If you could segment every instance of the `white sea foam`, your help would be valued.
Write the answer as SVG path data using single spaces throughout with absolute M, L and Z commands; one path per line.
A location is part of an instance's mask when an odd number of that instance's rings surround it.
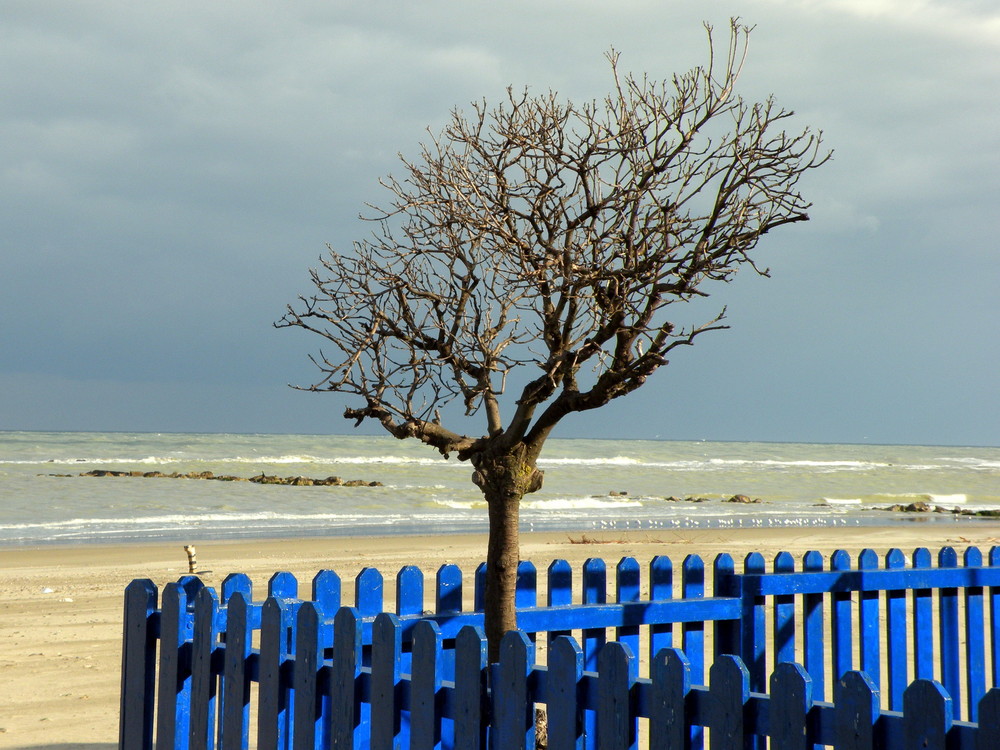
M 339 464 L 351 464 L 368 465 L 375 464 L 432 466 L 436 467 L 459 466 L 468 466 L 454 461 L 450 462 L 442 457 L 431 456 L 427 457 L 413 457 L 393 455 L 383 456 L 342 456 L 321 458 L 313 457 L 307 462 Z
M 0 532 L 40 529 L 119 527 L 176 526 L 195 528 L 207 524 L 242 525 L 258 522 L 293 522 L 298 521 L 321 522 L 348 522 L 362 524 L 385 524 L 407 519 L 407 515 L 399 514 L 360 515 L 356 513 L 282 513 L 270 511 L 261 511 L 250 513 L 203 513 L 196 515 L 166 514 L 154 516 L 99 518 L 77 518 L 59 521 L 0 524 Z
M 644 468 L 667 469 L 679 471 L 699 471 L 726 470 L 736 468 L 750 468 L 775 469 L 790 468 L 860 471 L 871 470 L 892 466 L 888 464 L 867 461 L 845 460 L 826 461 L 812 460 L 741 459 L 730 459 L 716 458 L 692 460 L 660 461 L 642 459 L 625 456 L 617 456 L 608 458 L 541 458 L 538 464 L 557 465 L 640 466 Z
M 992 460 L 975 457 L 942 457 L 937 460 L 958 465 L 964 470 L 972 470 L 992 472 L 1000 471 L 1000 460 Z
M 588 497 L 590 498 L 558 498 L 538 500 L 522 500 L 522 508 L 537 510 L 555 510 L 614 509 L 642 507 L 643 503 L 637 499 L 621 498 Z
M 71 465 L 94 464 L 104 465 L 123 464 L 141 464 L 152 465 L 176 463 L 187 459 L 147 456 L 145 457 L 107 457 L 81 458 L 77 457 L 54 459 L 17 460 L 0 460 L 0 463 L 15 465 Z
M 863 501 L 859 498 L 838 498 L 826 497 L 822 500 L 829 505 L 861 505 Z
M 635 508 L 644 506 L 642 500 L 637 498 L 619 497 L 559 497 L 541 499 L 527 498 L 521 501 L 521 508 L 528 510 L 593 510 Z M 434 504 L 443 507 L 459 510 L 481 510 L 487 507 L 485 500 L 463 500 L 436 498 Z
M 624 456 L 615 456 L 604 458 L 542 458 L 537 462 L 541 465 L 548 465 L 557 466 L 561 465 L 600 466 L 629 466 L 642 464 L 642 462 L 636 459 Z
M 149 465 L 196 464 L 204 463 L 217 464 L 239 464 L 272 465 L 297 464 L 310 465 L 335 465 L 339 464 L 358 465 L 412 465 L 437 467 L 463 465 L 456 462 L 447 462 L 444 458 L 428 457 L 422 458 L 390 455 L 380 456 L 332 456 L 292 455 L 244 456 L 240 455 L 208 458 L 203 457 L 175 456 L 61 458 L 57 459 L 11 460 L 0 460 L 0 464 L 27 465 L 127 465 L 140 464 Z
M 928 494 L 926 496 L 929 502 L 940 505 L 956 505 L 965 504 L 969 501 L 965 494 L 952 494 L 944 495 Z
M 916 502 L 927 502 L 938 505 L 963 505 L 968 503 L 968 496 L 962 493 L 954 494 L 935 494 L 923 492 L 902 492 L 898 493 L 878 493 L 871 496 L 871 501 L 876 502 L 909 503 Z
M 766 459 L 710 459 L 708 463 L 715 466 L 744 466 L 770 468 L 809 468 L 843 470 L 867 470 L 887 467 L 891 464 L 868 461 L 850 460 L 788 460 Z
M 488 507 L 485 500 L 467 500 L 441 499 L 435 498 L 433 501 L 435 505 L 447 508 L 459 510 L 463 510 L 484 509 Z

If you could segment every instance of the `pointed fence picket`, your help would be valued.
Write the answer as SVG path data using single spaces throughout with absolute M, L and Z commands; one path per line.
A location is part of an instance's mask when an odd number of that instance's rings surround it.
M 632 748 L 642 736 L 653 747 L 757 747 L 770 736 L 770 747 L 1000 747 L 1000 547 L 984 556 L 972 547 L 962 557 L 945 547 L 934 562 L 927 549 L 914 550 L 910 564 L 898 549 L 881 560 L 871 551 L 862 552 L 853 568 L 848 553 L 806 554 L 799 569 L 788 553 L 778 554 L 769 572 L 760 554 L 749 554 L 739 574 L 728 554 L 715 559 L 709 588 L 701 559 L 686 558 L 676 583 L 669 558 L 655 557 L 646 572 L 630 557 L 618 562 L 609 594 L 606 563 L 592 558 L 583 565 L 578 582 L 566 561 L 555 561 L 545 572 L 543 607 L 536 568 L 528 562 L 519 568 L 519 630 L 506 636 L 498 665 L 487 665 L 481 609 L 465 610 L 462 573 L 452 564 L 438 570 L 431 592 L 425 592 L 423 572 L 411 565 L 402 569 L 396 579 L 396 613 L 384 612 L 384 578 L 376 569 L 365 569 L 355 578 L 354 607 L 343 606 L 340 577 L 323 570 L 312 580 L 311 599 L 299 600 L 297 579 L 285 572 L 271 577 L 265 599 L 255 602 L 252 582 L 241 573 L 225 578 L 220 596 L 191 575 L 165 586 L 160 601 L 151 581 L 135 581 L 126 589 L 120 737 L 122 748 L 190 748 L 246 750 L 252 738 L 259 749 L 382 747 L 446 748 L 533 747 L 536 705 L 546 707 L 550 748 Z M 473 578 L 472 600 L 482 606 L 484 567 Z

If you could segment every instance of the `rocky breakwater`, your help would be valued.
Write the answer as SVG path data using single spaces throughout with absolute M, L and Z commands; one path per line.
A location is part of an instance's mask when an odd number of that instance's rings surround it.
M 759 498 L 755 498 L 742 494 L 736 494 L 727 499 L 724 499 L 720 502 L 743 504 L 757 504 L 765 502 Z M 669 502 L 680 502 L 701 503 L 712 502 L 709 498 L 693 496 L 682 498 L 671 496 L 664 499 Z
M 1000 510 L 990 509 L 983 509 L 979 510 L 955 507 L 950 508 L 923 501 L 906 504 L 896 504 L 889 506 L 879 507 L 875 510 L 894 512 L 917 513 L 931 513 L 993 518 L 1000 518 Z
M 181 473 L 177 472 L 167 473 L 156 471 L 133 471 L 93 470 L 81 473 L 77 476 L 92 477 L 170 478 L 175 479 L 195 479 L 263 484 L 298 486 L 382 487 L 381 482 L 356 479 L 346 480 L 336 476 L 321 478 L 313 478 L 301 476 L 279 476 L 262 473 L 251 477 L 241 477 L 230 475 L 217 475 L 210 471 Z M 74 476 L 72 475 L 50 475 L 54 476 Z
M 765 502 L 760 498 L 753 498 L 744 494 L 737 494 L 725 499 L 720 502 L 743 504 L 759 504 Z M 706 497 L 690 496 L 683 498 L 672 496 L 661 499 L 668 502 L 708 503 L 712 500 Z M 629 491 L 611 491 L 606 495 L 609 497 L 620 497 L 624 498 L 629 496 Z M 602 496 L 595 495 L 593 497 L 597 498 Z

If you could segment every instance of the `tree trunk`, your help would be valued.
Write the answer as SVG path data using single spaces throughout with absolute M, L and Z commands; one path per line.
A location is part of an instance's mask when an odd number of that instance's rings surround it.
M 515 601 L 518 565 L 520 560 L 519 539 L 519 507 L 522 496 L 542 487 L 542 473 L 534 467 L 538 451 L 530 451 L 521 443 L 503 450 L 479 455 L 472 460 L 476 468 L 472 481 L 482 490 L 489 507 L 489 536 L 486 565 L 485 628 L 489 646 L 488 654 L 491 663 L 498 661 L 500 642 L 505 632 L 517 628 Z
M 498 662 L 500 641 L 505 632 L 517 628 L 515 601 L 517 570 L 519 562 L 519 507 L 522 495 L 485 492 L 489 506 L 489 536 L 487 556 L 485 611 L 485 629 L 489 646 L 488 650 L 490 663 Z

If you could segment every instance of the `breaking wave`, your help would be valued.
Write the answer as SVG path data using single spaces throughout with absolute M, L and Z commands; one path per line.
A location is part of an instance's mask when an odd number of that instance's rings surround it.
M 593 466 L 617 466 L 652 465 L 637 459 L 624 456 L 616 456 L 604 458 L 539 458 L 538 465 L 549 465 L 556 466 L 560 465 Z
M 19 465 L 131 465 L 135 464 L 152 465 L 197 464 L 251 464 L 282 465 L 291 464 L 314 465 L 408 465 L 441 467 L 451 465 L 460 465 L 455 462 L 448 462 L 442 458 L 429 457 L 423 458 L 391 455 L 379 456 L 341 456 L 325 457 L 310 455 L 292 455 L 271 456 L 240 456 L 204 457 L 174 456 L 63 458 L 57 459 L 13 460 L 0 460 L 0 463 Z

